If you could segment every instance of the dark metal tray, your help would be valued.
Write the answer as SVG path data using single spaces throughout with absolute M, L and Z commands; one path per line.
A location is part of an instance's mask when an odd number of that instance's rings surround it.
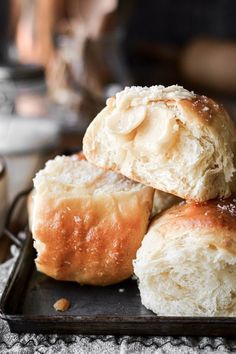
M 56 281 L 37 272 L 34 263 L 35 253 L 32 246 L 32 237 L 28 234 L 18 259 L 6 285 L 0 304 L 1 317 L 8 321 L 11 331 L 16 332 L 52 333 L 95 334 L 160 335 L 234 336 L 236 332 L 236 318 L 225 318 L 159 317 L 147 310 L 142 306 L 136 281 L 131 279 L 114 286 L 103 287 L 81 286 L 75 283 Z M 54 302 L 63 296 L 71 301 L 71 307 L 68 311 L 61 313 L 56 312 L 53 307 Z

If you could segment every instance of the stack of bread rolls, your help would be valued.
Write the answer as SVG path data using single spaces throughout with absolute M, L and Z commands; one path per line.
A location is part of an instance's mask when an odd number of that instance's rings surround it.
M 39 270 L 57 279 L 74 280 L 85 284 L 108 285 L 128 278 L 134 270 L 138 280 L 142 303 L 149 309 L 160 315 L 203 316 L 236 316 L 236 196 L 236 129 L 233 122 L 221 105 L 206 97 L 197 95 L 175 84 L 169 87 L 159 86 L 126 88 L 108 100 L 105 108 L 100 112 L 87 129 L 83 143 L 84 156 L 60 157 L 47 163 L 46 167 L 36 175 L 32 217 L 32 231 L 38 253 L 36 264 Z M 149 225 L 150 214 L 155 215 Z M 162 211 L 177 203 L 178 205 Z

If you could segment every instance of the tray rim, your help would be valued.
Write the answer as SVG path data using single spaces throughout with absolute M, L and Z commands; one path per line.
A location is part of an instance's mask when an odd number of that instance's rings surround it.
M 0 301 L 0 318 L 8 322 L 11 329 L 11 322 L 17 324 L 22 322 L 22 321 L 31 323 L 64 324 L 75 323 L 82 324 L 84 323 L 93 325 L 96 320 L 96 324 L 102 323 L 109 324 L 116 324 L 118 320 L 122 324 L 135 324 L 139 325 L 146 324 L 154 325 L 171 324 L 176 325 L 180 324 L 185 325 L 189 324 L 194 325 L 221 325 L 225 326 L 230 325 L 234 325 L 236 334 L 236 317 L 232 317 L 226 316 L 222 317 L 209 317 L 205 316 L 199 317 L 183 316 L 185 317 L 177 316 L 160 316 L 153 314 L 153 316 L 144 315 L 130 316 L 104 315 L 84 315 L 80 316 L 59 314 L 51 315 L 34 315 L 14 314 L 10 314 L 5 310 L 5 306 L 8 300 L 9 293 L 10 293 L 16 279 L 19 270 L 23 263 L 27 247 L 30 247 L 29 243 L 32 242 L 32 237 L 30 233 L 25 230 L 26 237 L 19 251 L 19 254 L 6 282 Z M 55 333 L 53 330 L 46 333 Z M 197 332 L 196 335 L 200 336 Z

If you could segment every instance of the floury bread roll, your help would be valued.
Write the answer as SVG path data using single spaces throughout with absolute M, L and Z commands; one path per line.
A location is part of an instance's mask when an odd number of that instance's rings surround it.
M 142 302 L 147 308 L 159 315 L 172 316 L 236 316 L 236 197 L 223 200 L 215 200 L 202 203 L 195 203 L 191 202 L 173 207 L 165 212 L 152 223 L 147 234 L 144 238 L 141 248 L 137 251 L 137 258 L 134 263 L 134 270 L 138 279 Z
M 182 200 L 181 198 L 177 197 L 174 195 L 157 190 L 156 189 L 154 193 L 153 204 L 152 213 L 151 215 L 152 217 L 159 213 L 160 213 L 165 210 L 176 204 L 181 202 Z
M 153 86 L 149 88 L 135 87 L 126 88 L 115 96 L 107 100 L 107 105 L 97 116 L 87 129 L 84 139 L 83 148 L 86 158 L 95 165 L 121 173 L 131 179 L 152 187 L 178 196 L 184 199 L 190 199 L 198 201 L 203 201 L 217 197 L 226 197 L 231 194 L 232 186 L 236 179 L 235 171 L 236 135 L 236 128 L 224 109 L 212 100 L 204 96 L 199 96 L 179 86 L 164 87 L 160 86 Z
M 83 284 L 102 285 L 107 285 L 119 282 L 129 277 L 133 272 L 132 262 L 140 245 L 146 231 L 152 206 L 153 189 L 132 181 L 116 173 L 103 171 L 77 156 L 69 157 L 59 156 L 47 163 L 46 167 L 37 174 L 34 180 L 35 191 L 33 196 L 32 211 L 32 232 L 34 240 L 34 245 L 37 251 L 36 265 L 38 270 L 56 279 L 61 280 L 75 281 Z

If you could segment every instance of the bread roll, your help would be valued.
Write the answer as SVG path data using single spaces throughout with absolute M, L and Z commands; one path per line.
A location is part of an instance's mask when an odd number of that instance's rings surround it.
M 153 204 L 152 212 L 151 216 L 153 217 L 157 214 L 160 213 L 165 210 L 178 203 L 182 201 L 183 200 L 171 194 L 167 193 L 157 190 L 156 189 L 154 193 Z
M 107 285 L 119 282 L 129 277 L 133 271 L 132 261 L 135 257 L 147 228 L 150 212 L 152 207 L 153 189 L 134 182 L 114 172 L 106 172 L 75 156 L 71 157 L 59 156 L 53 160 L 46 163 L 46 167 L 37 174 L 34 180 L 35 193 L 33 197 L 32 230 L 34 245 L 38 253 L 35 263 L 38 270 L 56 279 L 74 281 L 84 284 L 101 285 Z
M 214 200 L 203 203 L 196 203 L 190 202 L 186 204 L 175 206 L 165 212 L 152 223 L 137 253 L 137 258 L 134 263 L 135 273 L 139 280 L 139 287 L 143 305 L 159 315 L 172 316 L 236 316 L 236 198 L 231 198 L 224 200 Z
M 184 199 L 190 199 L 198 201 L 203 201 L 217 197 L 226 197 L 231 194 L 232 186 L 236 179 L 235 171 L 236 129 L 233 123 L 224 109 L 212 100 L 204 96 L 199 96 L 179 86 L 164 87 L 160 86 L 153 86 L 149 88 L 136 87 L 126 88 L 114 97 L 107 100 L 107 106 L 100 112 L 87 129 L 83 143 L 84 154 L 88 160 L 98 166 L 119 172 L 131 179 L 152 187 L 178 196 Z

